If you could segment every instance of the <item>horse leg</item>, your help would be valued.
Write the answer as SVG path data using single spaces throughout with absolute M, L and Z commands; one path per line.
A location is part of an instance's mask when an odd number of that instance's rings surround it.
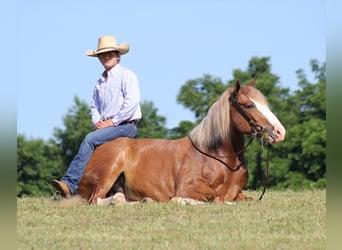
M 124 188 L 125 181 L 125 177 L 123 173 L 121 173 L 121 174 L 117 180 L 115 182 L 107 194 L 107 197 L 112 196 L 119 192 L 121 193 L 125 193 Z
M 234 186 L 229 188 L 229 190 L 226 194 L 224 198 L 225 203 L 226 202 L 239 201 L 250 201 L 254 200 L 254 198 L 246 195 L 242 192 L 241 187 L 238 185 L 234 185 Z
M 240 191 L 237 196 L 235 200 L 238 201 L 253 201 L 254 199 L 253 197 L 245 195 L 242 191 Z
M 116 192 L 115 194 L 109 197 L 103 199 L 99 197 L 97 198 L 96 203 L 98 205 L 104 206 L 105 205 L 112 205 L 112 204 L 117 206 L 127 203 L 125 195 L 121 192 Z
M 113 185 L 113 182 L 111 178 L 106 177 L 101 179 L 100 179 L 96 185 L 91 196 L 88 201 L 91 204 L 97 204 L 97 201 L 99 198 L 102 199 L 106 198 L 107 194 L 110 190 Z
M 227 191 L 224 197 L 224 201 L 226 202 L 241 201 L 250 201 L 255 199 L 246 195 L 242 192 L 242 190 L 246 185 L 248 181 L 248 171 L 246 167 L 242 166 L 231 178 L 232 182 L 230 182 L 228 188 L 227 186 Z
M 96 184 L 95 183 L 95 188 L 93 188 L 92 192 L 88 199 L 88 204 L 91 204 L 93 200 L 93 198 L 97 190 L 98 185 Z
M 101 205 L 111 205 L 109 204 L 120 205 L 126 202 L 126 198 L 124 192 L 125 177 L 123 173 L 121 173 L 119 177 L 115 182 L 107 193 L 106 198 L 102 198 L 100 197 L 96 198 L 96 204 Z M 94 197 L 97 192 L 95 188 L 90 198 L 90 201 L 95 201 Z
M 182 185 L 183 187 L 176 191 L 176 197 L 188 198 L 193 199 L 199 201 L 212 201 L 216 202 L 220 200 L 216 197 L 218 196 L 216 191 L 207 184 L 204 180 L 200 179 L 196 180 L 191 180 L 191 184 L 187 183 L 186 183 Z
M 119 154 L 114 157 L 110 154 L 100 151 L 95 151 L 92 157 L 88 163 L 86 170 L 81 180 L 79 188 L 80 190 L 84 190 L 84 185 L 88 184 L 91 188 L 91 192 L 87 201 L 91 204 L 96 204 L 98 198 L 104 199 L 107 195 L 110 190 L 115 191 L 113 192 L 123 191 L 123 187 L 125 180 L 123 173 L 125 165 L 124 162 L 124 154 Z M 104 147 L 100 147 L 97 149 L 107 149 Z M 98 158 L 100 154 L 102 157 Z
M 146 197 L 139 201 L 127 201 L 125 195 L 121 192 L 117 192 L 113 195 L 103 199 L 99 198 L 97 198 L 97 205 L 102 205 L 100 206 L 108 205 L 112 205 L 119 206 L 127 203 L 128 204 L 136 204 L 140 202 L 143 203 L 149 203 L 154 202 L 154 200 L 150 198 Z

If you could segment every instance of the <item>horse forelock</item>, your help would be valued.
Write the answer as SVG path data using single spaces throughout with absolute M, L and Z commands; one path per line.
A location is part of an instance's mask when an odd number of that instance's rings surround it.
M 249 99 L 251 99 L 257 101 L 261 104 L 266 105 L 264 106 L 268 106 L 268 103 L 266 97 L 257 89 L 253 87 L 245 86 L 247 90 L 248 88 L 248 93 L 245 94 L 248 95 Z
M 220 97 L 209 109 L 207 114 L 204 118 L 190 133 L 191 139 L 198 147 L 202 148 L 206 148 L 211 151 L 219 148 L 224 143 L 230 132 L 230 110 L 229 97 L 233 89 L 229 87 Z

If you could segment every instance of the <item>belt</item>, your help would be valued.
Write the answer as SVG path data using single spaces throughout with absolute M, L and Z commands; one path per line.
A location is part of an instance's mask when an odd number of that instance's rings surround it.
M 118 126 L 129 124 L 135 125 L 136 126 L 138 122 L 138 120 L 130 120 L 132 121 L 127 121 L 121 122 Z

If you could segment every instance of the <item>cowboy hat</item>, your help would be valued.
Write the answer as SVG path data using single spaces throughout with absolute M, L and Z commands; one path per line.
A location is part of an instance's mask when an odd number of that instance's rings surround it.
M 118 51 L 120 55 L 126 54 L 129 50 L 129 44 L 127 43 L 123 43 L 118 46 L 116 38 L 113 36 L 108 35 L 106 36 L 99 37 L 98 42 L 98 46 L 96 51 L 87 50 L 86 53 L 87 56 L 98 57 L 99 54 L 102 53 L 112 51 Z

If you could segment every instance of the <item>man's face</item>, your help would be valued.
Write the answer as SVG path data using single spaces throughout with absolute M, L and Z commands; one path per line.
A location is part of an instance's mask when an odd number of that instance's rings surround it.
M 120 59 L 120 55 L 118 51 L 108 51 L 110 52 L 105 52 L 98 55 L 98 57 L 101 63 L 107 71 L 114 67 L 115 65 L 119 63 Z

